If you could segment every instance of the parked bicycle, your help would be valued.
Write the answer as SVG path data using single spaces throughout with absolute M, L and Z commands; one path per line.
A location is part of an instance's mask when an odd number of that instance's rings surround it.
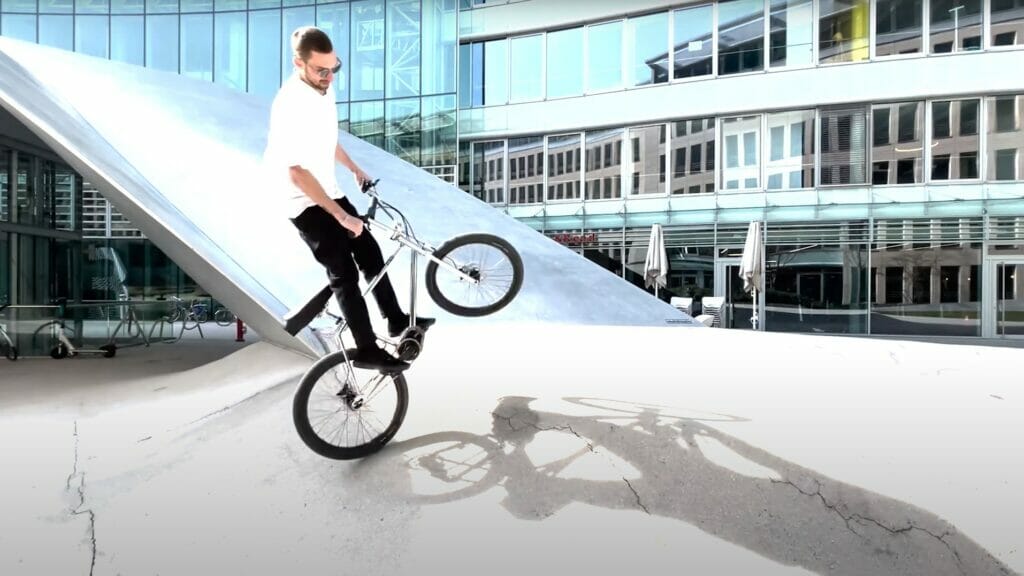
M 329 312 L 326 307 L 332 295 L 330 288 L 326 287 L 286 321 L 285 328 L 293 336 L 323 313 L 334 319 L 334 327 L 318 335 L 335 350 L 325 355 L 308 370 L 299 383 L 293 402 L 293 419 L 300 438 L 316 453 L 331 459 L 351 459 L 364 457 L 379 450 L 392 439 L 403 422 L 408 406 L 408 391 L 405 377 L 400 371 L 389 372 L 351 360 L 354 350 L 345 348 L 342 336 L 348 325 L 344 319 Z M 397 249 L 386 261 L 382 271 L 369 282 L 364 294 L 369 294 L 391 266 L 400 251 L 410 249 L 410 325 L 394 340 L 380 338 L 386 348 L 395 351 L 400 359 L 410 363 L 418 357 L 423 347 L 425 333 L 416 325 L 417 255 L 428 259 L 425 281 L 428 294 L 439 307 L 455 315 L 477 317 L 494 313 L 508 305 L 520 290 L 523 280 L 523 264 L 519 253 L 504 239 L 485 233 L 468 234 L 452 238 L 436 249 L 417 238 L 407 218 L 396 208 L 379 197 L 375 181 L 365 183 L 362 189 L 372 200 L 364 221 L 368 229 L 391 229 L 391 240 L 398 243 Z M 378 209 L 388 217 L 390 226 L 375 219 Z
M 12 339 L 8 333 L 5 324 L 0 324 L 0 353 L 10 361 L 14 361 L 18 359 L 18 350 Z M 0 302 L 0 313 L 10 306 L 6 299 Z

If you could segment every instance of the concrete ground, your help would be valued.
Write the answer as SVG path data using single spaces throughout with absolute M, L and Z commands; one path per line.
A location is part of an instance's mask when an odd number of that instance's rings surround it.
M 1019 574 L 1024 570 L 1022 513 L 1024 408 L 1020 349 L 683 328 L 605 328 L 528 324 L 441 325 L 432 329 L 423 354 L 407 374 L 411 397 L 408 415 L 395 440 L 380 453 L 359 461 L 337 462 L 315 455 L 298 438 L 290 417 L 294 385 L 311 360 L 265 343 L 213 338 L 119 350 L 117 358 L 29 359 L 0 364 L 0 574 L 483 574 L 615 573 L 921 575 Z

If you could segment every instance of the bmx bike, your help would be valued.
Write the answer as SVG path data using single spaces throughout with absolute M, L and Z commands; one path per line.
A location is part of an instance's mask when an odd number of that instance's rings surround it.
M 327 458 L 343 460 L 361 458 L 378 451 L 393 438 L 404 420 L 408 405 L 407 381 L 401 371 L 389 371 L 352 359 L 355 350 L 346 349 L 342 336 L 348 326 L 344 319 L 327 311 L 327 305 L 334 293 L 326 287 L 285 321 L 285 330 L 294 336 L 318 316 L 326 315 L 334 320 L 333 328 L 316 333 L 331 351 L 319 359 L 301 378 L 293 400 L 293 420 L 300 438 L 314 452 Z M 364 219 L 367 234 L 372 229 L 391 230 L 390 238 L 399 245 L 385 262 L 382 271 L 369 282 L 363 294 L 368 295 L 387 272 L 403 249 L 410 249 L 410 325 L 395 339 L 378 338 L 389 352 L 394 352 L 399 359 L 410 363 L 418 357 L 423 347 L 425 332 L 415 325 L 416 312 L 418 256 L 427 258 L 425 282 L 429 296 L 442 309 L 455 315 L 477 317 L 493 313 L 507 306 L 521 289 L 524 274 L 522 260 L 515 248 L 502 238 L 487 233 L 474 233 L 457 236 L 435 248 L 417 238 L 407 218 L 395 207 L 381 199 L 376 189 L 377 181 L 363 183 L 362 191 L 372 199 Z M 378 211 L 386 215 L 390 226 L 376 219 Z

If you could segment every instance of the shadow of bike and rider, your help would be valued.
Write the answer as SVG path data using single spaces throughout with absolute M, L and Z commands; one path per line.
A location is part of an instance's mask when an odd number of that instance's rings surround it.
M 492 433 L 480 435 L 457 431 L 437 433 L 394 443 L 363 464 L 406 467 L 409 475 L 427 475 L 429 482 L 401 483 L 411 493 L 395 495 L 425 506 L 469 497 L 499 486 L 506 494 L 501 505 L 516 518 L 541 521 L 573 502 L 611 509 L 631 509 L 651 515 L 675 519 L 785 565 L 794 565 L 821 574 L 963 575 L 1014 574 L 1006 565 L 943 518 L 916 506 L 836 480 L 776 456 L 714 428 L 713 422 L 741 422 L 741 418 L 597 399 L 566 398 L 574 413 L 584 408 L 594 413 L 582 415 L 532 409 L 532 398 L 505 397 L 492 412 Z M 530 457 L 531 445 L 540 433 L 567 433 L 578 446 L 568 454 L 539 466 Z M 606 459 L 601 481 L 565 473 L 569 465 L 583 457 Z M 723 464 L 723 456 L 744 466 Z

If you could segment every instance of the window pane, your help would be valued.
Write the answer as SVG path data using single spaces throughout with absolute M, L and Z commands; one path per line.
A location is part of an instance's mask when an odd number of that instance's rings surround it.
M 764 0 L 726 0 L 719 3 L 718 13 L 719 21 L 718 27 L 719 43 L 719 75 L 755 71 L 763 69 L 764 33 Z
M 512 77 L 510 102 L 520 102 L 538 100 L 543 98 L 543 80 L 542 76 L 543 64 L 543 35 L 534 35 L 529 37 L 515 38 L 511 40 L 511 57 L 510 72 Z
M 384 148 L 384 103 L 379 101 L 373 102 L 360 102 L 351 104 L 351 134 L 380 148 Z
M 40 0 L 38 6 L 39 13 L 66 14 L 71 14 L 74 10 L 74 4 L 73 0 Z M 71 41 L 70 36 L 67 42 Z M 7 11 L 6 6 L 3 11 Z
M 849 108 L 847 109 L 822 109 L 821 114 L 821 185 L 862 184 L 866 182 L 867 160 L 867 111 L 863 108 Z
M 420 161 L 420 145 L 421 141 L 420 124 L 420 98 L 410 98 L 399 100 L 390 100 L 386 102 L 385 133 L 385 149 L 389 152 L 408 162 L 418 165 Z
M 66 50 L 73 50 L 74 46 L 72 41 L 74 37 L 73 32 L 73 17 L 70 15 L 39 15 L 39 35 L 38 42 L 43 45 L 46 45 Z
M 75 12 L 78 14 L 105 14 L 109 12 L 109 5 L 107 0 L 76 0 L 75 5 Z
M 144 0 L 110 0 L 110 8 L 112 14 L 143 14 L 145 6 Z M 241 8 L 244 9 L 244 4 Z
M 203 80 L 212 81 L 213 77 L 213 14 L 186 14 L 181 16 L 182 37 L 181 56 L 181 74 Z
M 80 15 L 75 18 L 75 51 L 81 53 L 102 58 L 108 58 L 108 39 L 109 35 L 108 28 L 108 16 L 90 15 L 86 16 Z
M 620 20 L 604 24 L 587 27 L 589 52 L 587 57 L 588 85 L 588 92 L 595 92 L 619 88 L 623 85 L 622 74 L 623 24 Z
M 861 61 L 869 57 L 869 0 L 821 0 L 820 5 L 819 30 L 819 62 L 824 63 Z
M 923 140 L 924 106 L 919 102 L 880 104 L 872 107 L 875 138 L 873 139 L 872 158 L 874 167 L 872 181 L 875 185 L 919 183 L 923 181 Z M 893 143 L 891 138 L 879 139 L 880 123 L 884 119 L 886 135 L 889 134 L 894 118 L 896 124 L 897 142 Z
M 640 86 L 668 82 L 668 12 L 663 12 L 635 18 L 631 18 L 626 21 L 625 30 L 626 40 L 627 86 Z
M 351 99 L 356 100 L 382 99 L 384 95 L 384 80 L 385 24 L 383 0 L 368 0 L 351 3 L 351 18 L 352 22 L 349 76 L 351 88 Z
M 36 42 L 36 15 L 20 14 L 3 14 L 0 18 L 0 35 L 30 42 Z
M 422 53 L 423 83 L 422 90 L 424 95 L 456 92 L 456 79 L 457 10 L 454 3 L 446 0 L 422 0 Z
M 213 10 L 213 0 L 180 0 L 180 10 L 182 13 L 197 12 L 209 12 Z
M 316 10 L 317 24 L 332 40 L 336 55 L 342 63 L 342 68 L 334 77 L 335 101 L 345 101 L 349 99 L 348 90 L 348 80 L 352 74 L 352 63 L 349 57 L 349 7 L 347 3 L 317 6 Z
M 769 147 L 770 153 L 765 168 L 769 178 L 767 189 L 809 188 L 814 186 L 814 122 L 815 114 L 813 110 L 805 110 L 768 114 L 767 119 L 768 130 L 771 137 Z M 771 178 L 775 174 L 774 186 Z
M 936 111 L 948 111 L 947 125 L 957 126 L 956 134 L 950 134 L 947 126 L 946 130 L 948 137 L 933 136 L 933 141 L 930 150 L 933 156 L 932 180 L 953 180 L 978 178 L 979 174 L 978 160 L 979 138 L 977 131 L 979 108 L 979 99 L 943 101 L 933 103 L 933 119 L 940 118 Z M 937 125 L 934 133 L 939 131 Z
M 493 205 L 505 205 L 505 172 L 504 168 L 505 156 L 505 141 L 492 141 L 490 142 L 477 142 L 473 144 L 473 184 L 470 192 L 477 198 Z
M 873 144 L 876 146 L 883 146 L 888 145 L 891 141 L 890 128 L 892 112 L 889 106 L 880 106 L 874 108 L 872 117 L 873 123 Z
M 460 44 L 459 49 L 459 59 L 460 63 L 459 70 L 459 108 L 464 109 L 472 107 L 474 100 L 474 91 L 473 72 L 477 67 L 474 61 L 474 53 L 472 44 Z
M 945 53 L 981 49 L 981 0 L 931 0 L 930 7 L 930 45 L 932 53 Z
M 548 137 L 547 165 L 548 176 L 547 200 L 577 200 L 581 198 L 580 184 L 581 160 L 582 155 L 581 146 L 581 139 L 579 134 Z
M 712 50 L 713 16 L 712 4 L 690 8 L 686 8 L 673 11 L 674 25 L 674 37 L 673 41 L 674 57 L 674 78 L 681 78 L 708 75 L 712 74 Z
M 140 15 L 112 15 L 111 20 L 111 60 L 137 65 L 144 65 L 145 59 L 144 28 L 144 17 Z
M 922 20 L 923 8 L 921 0 L 878 0 L 876 7 L 875 21 L 876 29 L 876 56 L 884 56 L 922 52 Z
M 509 140 L 509 153 L 510 166 L 516 166 L 515 170 L 509 169 L 509 204 L 525 204 L 538 203 L 543 200 L 542 195 L 537 191 L 542 190 L 544 177 L 543 162 L 537 162 L 543 155 L 544 137 L 536 137 L 514 138 Z
M 1010 46 L 1024 44 L 1024 0 L 991 0 L 991 46 Z
M 771 4 L 770 63 L 771 67 L 808 65 L 813 64 L 813 29 L 814 25 L 813 4 L 810 0 L 773 0 Z
M 620 129 L 591 131 L 586 133 L 586 199 L 591 200 L 617 198 L 621 197 L 621 148 L 624 131 Z
M 988 163 L 987 180 L 1020 180 L 1024 171 L 1024 133 L 1021 129 L 1020 117 L 1024 110 L 1022 106 L 1024 99 L 1021 95 L 989 97 L 987 104 L 990 119 L 987 123 L 987 149 Z M 995 121 L 990 120 L 995 114 Z
M 249 77 L 248 92 L 268 98 L 272 98 L 281 84 L 280 70 L 281 38 L 281 19 L 279 11 L 258 11 L 249 13 L 248 64 L 248 73 Z
M 247 26 L 245 13 L 235 12 L 233 13 L 216 13 L 215 18 L 215 66 L 214 81 L 240 91 L 246 91 Z
M 2 10 L 5 12 L 16 12 L 20 13 L 35 12 L 37 8 L 36 1 L 34 0 L 2 0 Z
M 722 181 L 727 183 L 726 188 L 735 189 L 755 189 L 759 187 L 760 168 L 759 163 L 759 149 L 761 119 L 759 115 L 735 118 L 725 118 L 722 122 L 722 133 L 725 143 L 724 153 L 726 160 L 722 169 Z
M 165 16 L 146 16 L 146 62 L 149 67 L 178 73 L 178 58 L 179 54 L 178 39 L 178 15 L 169 15 Z
M 421 166 L 449 166 L 456 164 L 456 133 L 455 94 L 445 95 L 422 98 L 421 153 Z
M 146 11 L 148 14 L 169 13 L 175 13 L 179 9 L 177 0 L 146 0 Z
M 583 32 L 582 27 L 547 33 L 547 53 L 546 57 L 547 65 L 547 98 L 556 98 L 579 95 L 583 92 Z
M 420 48 L 421 44 L 420 33 L 420 0 L 387 0 L 387 22 L 386 37 L 388 45 L 387 56 L 388 60 L 387 64 L 386 97 L 391 98 L 420 95 Z
M 508 102 L 508 43 L 506 39 L 487 41 L 483 46 L 484 54 L 483 64 L 484 68 L 484 100 L 483 105 L 505 104 Z
M 709 191 L 713 191 L 715 175 L 713 159 L 714 153 L 715 125 L 713 119 L 683 120 L 675 122 L 672 140 L 673 158 L 671 189 L 673 194 L 700 193 L 710 186 Z M 702 161 L 704 156 L 708 157 L 707 168 Z

